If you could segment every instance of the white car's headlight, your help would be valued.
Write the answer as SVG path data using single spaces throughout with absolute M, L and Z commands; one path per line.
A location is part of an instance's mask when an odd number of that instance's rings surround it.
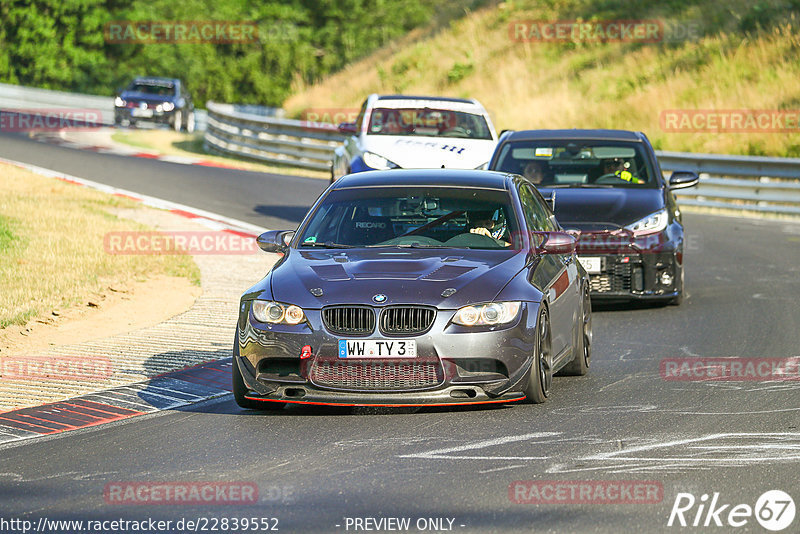
M 174 103 L 170 102 L 164 102 L 162 105 L 162 109 L 167 112 L 172 111 L 174 108 L 175 107 Z
M 115 96 L 114 105 L 117 107 L 124 107 L 126 104 L 125 99 L 124 101 L 121 97 L 117 96 L 116 98 Z
M 398 168 L 398 165 L 383 157 L 377 154 L 371 152 L 365 151 L 363 157 L 364 162 L 367 166 L 377 170 L 385 170 L 389 169 Z
M 643 218 L 625 227 L 626 229 L 638 234 L 645 233 L 654 233 L 662 231 L 667 227 L 668 217 L 666 209 L 662 209 Z
M 481 326 L 505 324 L 514 321 L 519 314 L 521 306 L 521 302 L 497 302 L 478 305 L 471 305 L 460 308 L 455 315 L 452 322 L 463 326 Z
M 295 305 L 289 305 L 271 301 L 258 300 L 254 300 L 252 307 L 253 315 L 258 321 L 267 323 L 296 325 L 305 320 L 305 316 L 303 310 L 299 307 Z

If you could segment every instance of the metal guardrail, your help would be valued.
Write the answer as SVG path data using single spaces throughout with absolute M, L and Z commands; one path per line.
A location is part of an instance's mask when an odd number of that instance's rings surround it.
M 292 167 L 324 171 L 330 170 L 334 150 L 346 138 L 332 125 L 285 119 L 282 110 L 257 106 L 236 105 L 207 102 L 208 113 L 196 109 L 196 125 L 199 130 L 205 129 L 205 145 L 207 149 L 233 155 Z M 675 191 L 681 205 L 800 215 L 800 158 L 777 158 L 657 151 L 663 171 L 690 170 L 702 176 L 697 187 Z M 113 125 L 113 98 L 26 87 L 0 83 L 0 109 L 22 109 L 73 108 L 100 110 L 103 123 Z
M 308 122 L 259 115 L 238 110 L 233 106 L 209 101 L 207 105 L 208 113 L 208 125 L 205 135 L 205 145 L 207 149 L 214 150 L 276 164 L 307 169 L 325 171 L 330 170 L 334 151 L 346 138 L 332 125 L 321 125 Z
M 43 115 L 58 109 L 70 109 L 93 110 L 99 111 L 103 125 L 114 126 L 114 98 L 112 97 L 74 93 L 6 84 L 0 83 L 0 110 L 25 110 L 30 114 L 35 115 L 37 110 L 41 110 Z M 206 111 L 197 109 L 195 113 L 195 128 L 200 131 L 204 130 L 206 125 Z
M 662 170 L 685 170 L 697 172 L 701 178 L 697 187 L 674 191 L 681 205 L 755 211 L 759 212 L 800 215 L 800 158 L 777 158 L 670 152 L 657 151 Z
M 698 206 L 788 214 L 800 214 L 800 158 L 773 158 L 656 151 L 663 171 L 684 170 L 697 172 L 701 177 L 699 186 L 675 191 L 680 203 L 687 206 Z M 239 156 L 295 167 L 325 171 L 330 169 L 333 152 L 345 138 L 334 126 L 287 119 L 260 116 L 239 111 L 230 105 L 208 102 L 209 120 L 205 141 L 207 148 Z

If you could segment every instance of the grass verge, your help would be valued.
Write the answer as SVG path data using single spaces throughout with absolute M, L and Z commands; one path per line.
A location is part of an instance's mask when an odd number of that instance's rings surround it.
M 666 150 L 753 155 L 800 157 L 800 129 L 795 121 L 790 131 L 754 131 L 738 133 L 687 131 L 669 132 L 661 123 L 662 112 L 669 110 L 780 110 L 800 114 L 800 4 L 795 0 L 731 0 L 650 2 L 571 0 L 508 0 L 468 14 L 435 34 L 412 34 L 312 86 L 297 80 L 293 95 L 284 104 L 291 117 L 313 108 L 357 110 L 369 93 L 427 94 L 477 98 L 489 111 L 497 129 L 615 128 L 645 131 L 657 148 Z M 665 39 L 656 43 L 579 41 L 551 43 L 519 40 L 509 33 L 513 24 L 528 21 L 600 20 L 659 20 L 665 27 Z
M 142 280 L 159 274 L 187 278 L 198 286 L 200 282 L 200 271 L 190 256 L 178 255 L 111 255 L 105 252 L 103 242 L 105 233 L 116 231 L 149 230 L 146 226 L 117 217 L 109 212 L 116 208 L 143 209 L 137 204 L 128 200 L 40 176 L 10 165 L 0 164 L 0 252 L 0 329 L 25 323 L 32 319 L 85 302 L 89 296 L 113 285 Z

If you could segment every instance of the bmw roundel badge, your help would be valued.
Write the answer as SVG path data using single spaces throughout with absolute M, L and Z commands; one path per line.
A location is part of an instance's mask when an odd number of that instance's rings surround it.
M 372 300 L 376 303 L 382 303 L 386 301 L 387 299 L 386 295 L 382 294 L 377 294 L 372 297 Z

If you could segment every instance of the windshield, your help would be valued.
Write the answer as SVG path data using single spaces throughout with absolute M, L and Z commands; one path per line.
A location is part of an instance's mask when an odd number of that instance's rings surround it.
M 503 249 L 509 247 L 512 235 L 519 235 L 509 193 L 502 191 L 466 188 L 416 187 L 404 188 L 383 188 L 347 189 L 332 191 L 318 208 L 305 228 L 299 242 L 301 247 L 394 247 Z
M 612 142 L 600 140 L 591 142 L 581 141 L 527 141 L 511 142 L 504 145 L 499 156 L 497 164 L 491 169 L 523 175 L 537 187 L 551 188 L 566 187 L 596 187 L 645 188 L 658 186 L 640 143 Z
M 391 135 L 437 137 L 446 137 L 491 140 L 492 136 L 487 122 L 483 116 L 459 111 L 425 108 L 374 108 L 371 114 L 368 131 L 368 135 Z
M 134 82 L 128 87 L 128 91 L 163 96 L 172 96 L 176 94 L 175 86 L 172 84 L 154 84 L 150 83 Z

